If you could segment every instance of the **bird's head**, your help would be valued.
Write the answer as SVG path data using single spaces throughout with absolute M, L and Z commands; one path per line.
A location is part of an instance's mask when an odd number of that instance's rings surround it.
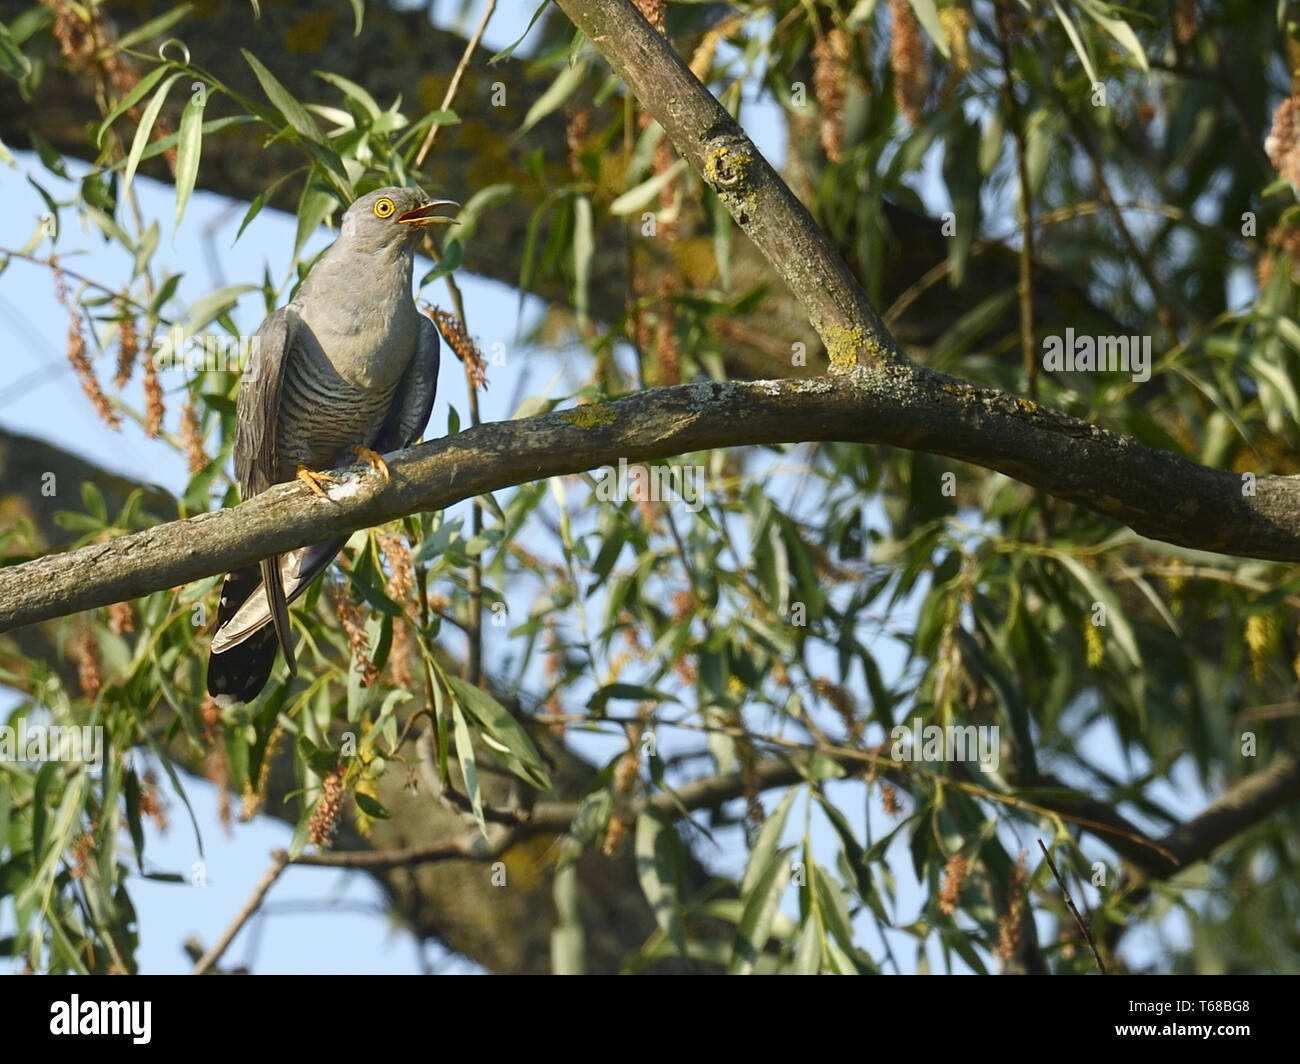
M 439 208 L 460 206 L 452 200 L 433 200 L 419 189 L 386 186 L 359 198 L 350 205 L 342 218 L 341 235 L 362 249 L 377 251 L 413 245 L 420 230 L 438 224 L 451 224 L 455 219 L 433 213 Z

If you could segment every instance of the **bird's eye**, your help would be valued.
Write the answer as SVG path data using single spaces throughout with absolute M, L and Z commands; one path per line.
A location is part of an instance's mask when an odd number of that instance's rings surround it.
M 386 197 L 377 200 L 374 206 L 373 211 L 376 216 L 380 218 L 387 218 L 394 212 L 395 206 L 392 200 Z

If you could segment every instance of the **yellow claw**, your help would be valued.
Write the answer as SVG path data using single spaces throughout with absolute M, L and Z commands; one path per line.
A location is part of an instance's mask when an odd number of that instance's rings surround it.
M 297 479 L 301 480 L 315 494 L 323 498 L 329 497 L 322 485 L 330 483 L 338 483 L 337 479 L 325 473 L 309 470 L 305 465 L 299 464 L 296 473 Z
M 386 482 L 390 481 L 391 477 L 388 466 L 380 454 L 369 448 L 362 446 L 356 446 L 354 451 L 358 459 L 383 476 Z

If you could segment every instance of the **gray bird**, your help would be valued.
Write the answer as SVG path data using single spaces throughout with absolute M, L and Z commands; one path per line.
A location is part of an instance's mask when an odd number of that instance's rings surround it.
M 436 388 L 440 345 L 436 326 L 416 309 L 412 297 L 413 257 L 420 229 L 453 220 L 432 213 L 452 201 L 431 200 L 417 189 L 387 187 L 357 199 L 344 214 L 339 237 L 314 266 L 294 300 L 268 317 L 254 336 L 238 393 L 234 458 L 241 495 L 245 500 L 279 483 L 300 479 L 319 495 L 330 478 L 320 472 L 360 458 L 388 478 L 382 455 L 418 442 L 430 415 Z M 208 666 L 208 692 L 246 703 L 264 689 L 280 647 L 291 675 L 297 675 L 287 607 L 326 568 L 346 541 L 346 537 L 298 549 L 231 573 L 225 578 Z

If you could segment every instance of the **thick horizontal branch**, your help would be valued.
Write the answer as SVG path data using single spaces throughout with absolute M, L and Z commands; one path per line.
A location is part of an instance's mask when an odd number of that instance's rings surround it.
M 233 569 L 300 546 L 535 479 L 720 447 L 810 441 L 886 443 L 961 459 L 1001 472 L 1125 523 L 1141 534 L 1191 548 L 1278 560 L 1300 560 L 1300 484 L 1292 477 L 1260 477 L 1255 494 L 1243 494 L 1240 476 L 1200 466 L 1024 400 L 906 364 L 802 381 L 707 382 L 650 390 L 618 401 L 486 425 L 400 453 L 390 462 L 391 484 L 372 473 L 346 472 L 324 501 L 298 483 L 279 485 L 231 510 L 220 510 L 0 570 L 0 631 L 139 596 Z

